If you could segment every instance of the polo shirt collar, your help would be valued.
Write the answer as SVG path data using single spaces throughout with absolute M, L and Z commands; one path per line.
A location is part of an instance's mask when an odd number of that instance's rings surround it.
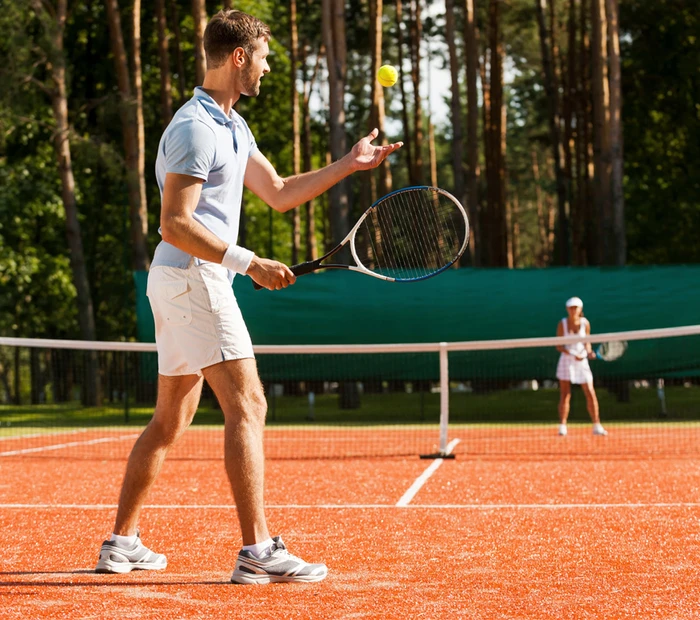
M 198 86 L 199 87 L 195 87 L 193 96 L 204 108 L 217 123 L 231 127 L 234 123 L 233 118 L 226 116 L 221 108 L 211 96 Z

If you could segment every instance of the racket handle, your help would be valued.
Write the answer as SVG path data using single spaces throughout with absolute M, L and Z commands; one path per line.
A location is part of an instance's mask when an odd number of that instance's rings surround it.
M 318 261 L 308 261 L 303 263 L 292 266 L 290 269 L 295 276 L 303 275 L 311 272 L 315 270 L 319 265 Z M 261 290 L 263 287 L 257 283 L 258 282 L 253 281 L 253 285 L 255 290 Z
M 317 269 L 319 265 L 319 261 L 308 261 L 303 263 L 292 266 L 290 269 L 295 276 L 303 275 L 311 272 Z

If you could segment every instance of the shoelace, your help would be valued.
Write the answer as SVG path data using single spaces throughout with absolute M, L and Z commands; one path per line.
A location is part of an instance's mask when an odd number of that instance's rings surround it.
M 281 541 L 276 541 L 273 545 L 270 550 L 270 556 L 277 552 L 281 552 L 290 560 L 298 562 L 302 564 L 307 564 L 304 560 L 290 553 L 287 549 L 285 544 Z

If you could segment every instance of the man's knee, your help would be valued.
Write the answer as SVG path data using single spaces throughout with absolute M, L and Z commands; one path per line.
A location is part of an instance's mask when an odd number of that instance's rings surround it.
M 242 405 L 239 412 L 242 418 L 254 423 L 264 424 L 267 412 L 267 402 L 261 386 L 260 388 L 251 389 L 247 395 L 242 400 Z
M 171 446 L 182 436 L 189 426 L 190 422 L 188 416 L 174 417 L 169 417 L 154 415 L 148 425 L 152 434 L 160 445 L 167 446 Z

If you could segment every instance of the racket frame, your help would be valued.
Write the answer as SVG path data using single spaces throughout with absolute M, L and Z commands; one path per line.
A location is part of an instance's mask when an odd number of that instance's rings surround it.
M 470 228 L 468 216 L 464 207 L 452 194 L 440 188 L 428 186 L 412 186 L 395 190 L 383 196 L 376 201 L 365 211 L 342 241 L 323 256 L 315 260 L 295 265 L 290 268 L 295 275 L 303 275 L 321 269 L 345 269 L 365 274 L 383 280 L 393 282 L 413 282 L 423 280 L 434 276 L 446 270 L 456 263 L 463 254 L 468 246 L 470 235 Z M 451 200 L 462 216 L 465 223 L 465 237 L 459 250 L 451 261 L 439 269 L 426 275 L 410 278 L 396 278 L 376 273 L 364 266 L 359 259 L 355 245 L 355 236 L 364 220 L 385 201 L 396 194 L 412 192 L 416 190 L 432 190 Z M 320 264 L 325 260 L 336 253 L 348 243 L 350 244 L 350 250 L 356 265 L 334 264 Z
M 603 361 L 610 362 L 615 361 L 619 359 L 626 353 L 628 346 L 627 341 L 613 341 L 599 344 L 596 348 L 595 353 L 596 358 Z M 618 342 L 621 346 L 621 352 L 617 355 L 613 357 L 605 356 L 602 354 L 602 348 L 617 344 Z

